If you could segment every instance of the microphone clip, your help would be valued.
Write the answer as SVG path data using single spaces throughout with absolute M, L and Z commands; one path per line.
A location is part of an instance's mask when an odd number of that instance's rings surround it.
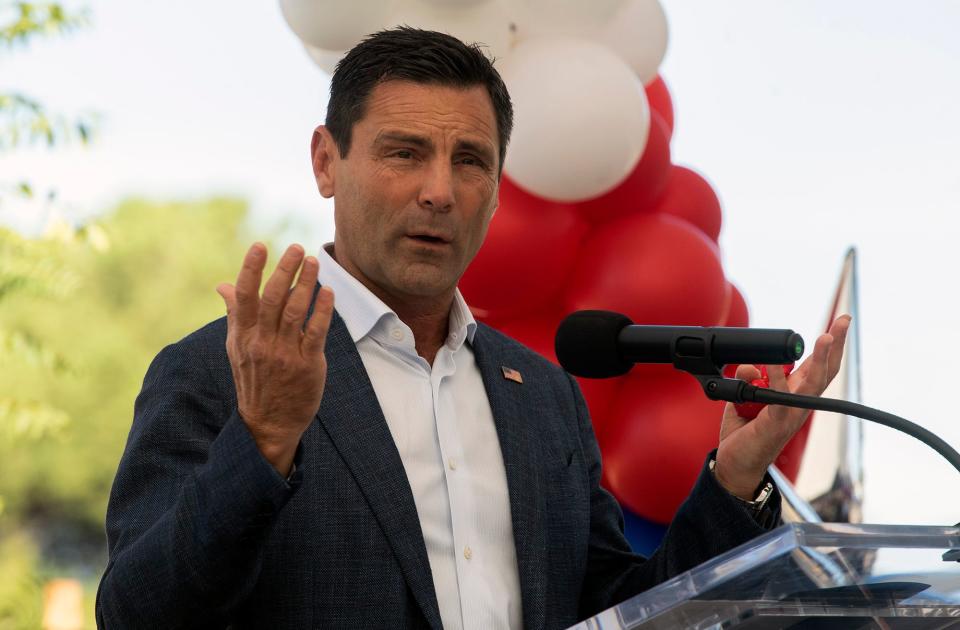
M 673 364 L 676 369 L 686 372 L 697 379 L 707 397 L 712 400 L 720 400 L 737 403 L 753 401 L 752 394 L 757 388 L 741 380 L 725 378 L 722 373 L 722 365 L 718 365 L 712 357 L 711 346 L 706 334 L 700 335 L 692 329 L 690 333 L 676 336 L 672 341 Z

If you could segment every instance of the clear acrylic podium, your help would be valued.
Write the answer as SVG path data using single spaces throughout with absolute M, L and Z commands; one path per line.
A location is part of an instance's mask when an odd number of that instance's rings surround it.
M 960 527 L 948 527 L 795 523 L 786 525 L 730 551 L 575 626 L 579 629 L 652 629 L 707 628 L 768 629 L 791 628 L 803 629 L 850 628 L 931 629 L 960 628 L 960 562 L 944 560 L 943 555 L 960 548 Z

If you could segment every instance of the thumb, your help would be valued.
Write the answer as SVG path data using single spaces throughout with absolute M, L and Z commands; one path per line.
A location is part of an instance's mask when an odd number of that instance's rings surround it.
M 229 319 L 232 314 L 232 312 L 236 303 L 236 291 L 234 286 L 228 283 L 221 283 L 216 288 L 217 293 L 219 294 L 224 301 Z

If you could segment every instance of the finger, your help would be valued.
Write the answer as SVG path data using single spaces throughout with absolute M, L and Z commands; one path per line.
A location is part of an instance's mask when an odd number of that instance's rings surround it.
M 303 248 L 296 243 L 287 248 L 267 282 L 260 300 L 260 307 L 258 315 L 258 326 L 261 334 L 270 339 L 276 335 L 281 314 L 286 303 L 292 282 L 304 254 Z
M 818 396 L 824 391 L 828 381 L 828 360 L 834 340 L 832 336 L 828 333 L 822 335 L 816 340 L 813 353 L 804 363 L 808 365 L 802 378 L 794 391 L 799 394 Z
M 830 349 L 828 361 L 828 382 L 832 380 L 839 371 L 844 353 L 846 339 L 852 320 L 851 316 L 847 315 L 843 315 L 835 320 L 829 331 L 830 335 L 834 337 L 834 342 Z
M 301 268 L 297 282 L 288 298 L 284 309 L 278 331 L 278 338 L 286 342 L 299 344 L 302 330 L 313 293 L 316 286 L 319 264 L 315 257 L 310 256 L 305 259 Z
M 259 292 L 263 271 L 267 257 L 266 247 L 261 243 L 257 242 L 252 245 L 247 252 L 237 279 L 234 293 L 235 299 L 235 322 L 239 328 L 250 328 L 256 324 L 259 305 Z
M 221 283 L 216 288 L 217 293 L 219 294 L 224 301 L 226 309 L 228 322 L 228 327 L 232 324 L 235 317 L 236 301 L 235 288 L 228 283 Z
M 329 287 L 323 286 L 317 291 L 313 312 L 305 328 L 301 344 L 301 354 L 307 358 L 315 358 L 323 354 L 326 340 L 334 308 L 334 293 Z
M 778 391 L 789 392 L 786 376 L 783 374 L 783 365 L 767 365 L 766 368 L 767 374 L 769 381 L 770 388 Z
M 761 374 L 759 369 L 755 365 L 749 364 L 742 364 L 737 367 L 735 378 L 749 382 L 754 379 L 760 378 Z

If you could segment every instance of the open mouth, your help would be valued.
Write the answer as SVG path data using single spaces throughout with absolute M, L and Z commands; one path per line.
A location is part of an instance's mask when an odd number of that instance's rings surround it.
M 409 237 L 419 242 L 427 244 L 432 244 L 437 245 L 446 244 L 450 241 L 437 236 L 428 235 L 424 234 L 415 234 L 413 235 L 408 235 Z

